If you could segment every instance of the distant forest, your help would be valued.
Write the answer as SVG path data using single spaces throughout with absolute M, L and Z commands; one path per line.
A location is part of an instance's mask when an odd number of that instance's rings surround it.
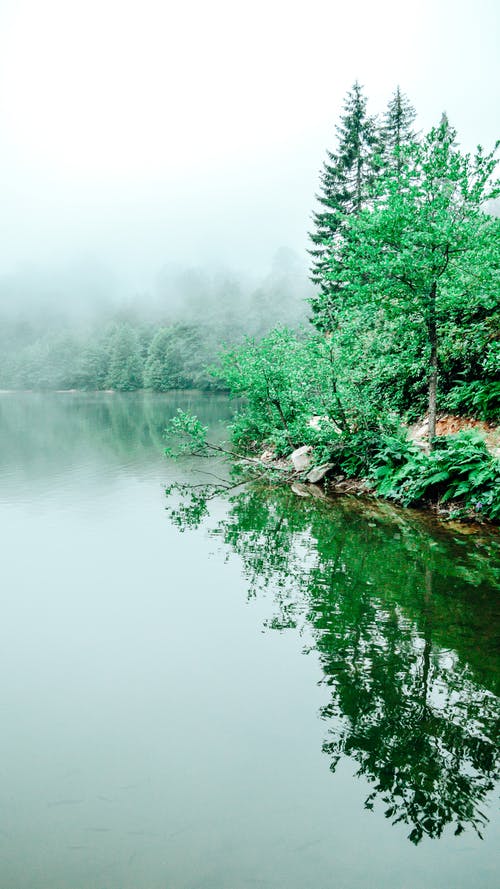
M 44 288 L 33 279 L 0 280 L 0 389 L 72 390 L 141 390 L 165 391 L 182 388 L 214 389 L 223 386 L 208 371 L 223 346 L 235 346 L 247 335 L 260 339 L 276 324 L 296 328 L 304 324 L 310 311 L 306 299 L 312 293 L 306 271 L 293 251 L 282 247 L 275 255 L 270 272 L 257 284 L 243 280 L 230 271 L 211 273 L 195 268 L 163 273 L 154 296 L 142 295 L 132 300 L 113 303 L 104 296 L 96 300 L 95 282 L 90 281 L 88 296 L 80 280 L 75 299 L 70 281 L 64 286 Z

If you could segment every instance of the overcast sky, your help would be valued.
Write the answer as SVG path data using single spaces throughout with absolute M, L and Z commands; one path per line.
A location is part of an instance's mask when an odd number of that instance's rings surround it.
M 397 82 L 417 107 L 420 127 L 428 128 L 446 109 L 464 147 L 491 146 L 499 134 L 499 4 L 493 0 L 362 1 L 354 3 L 325 0 L 251 0 L 213 0 L 171 3 L 167 0 L 0 0 L 0 148 L 1 228 L 0 273 L 11 275 L 24 268 L 81 267 L 82 260 L 107 266 L 128 291 L 150 289 L 160 267 L 168 263 L 225 265 L 259 273 L 269 266 L 274 251 L 284 244 L 304 254 L 319 170 L 327 147 L 334 147 L 334 128 L 344 95 L 357 77 L 365 86 L 372 112 L 382 111 Z

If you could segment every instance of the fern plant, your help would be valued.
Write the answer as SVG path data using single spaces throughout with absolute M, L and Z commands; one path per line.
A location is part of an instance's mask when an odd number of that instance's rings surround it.
M 500 519 L 500 462 L 487 449 L 483 436 L 475 430 L 467 431 L 437 439 L 435 449 L 428 455 L 409 444 L 400 451 L 387 445 L 379 451 L 372 472 L 372 476 L 377 492 L 406 506 L 419 503 L 425 500 L 442 503 L 458 501 L 462 510 L 471 511 L 493 520 Z

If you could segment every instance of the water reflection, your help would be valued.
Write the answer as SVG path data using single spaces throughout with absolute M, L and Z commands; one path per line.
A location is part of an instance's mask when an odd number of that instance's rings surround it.
M 2 496 L 17 499 L 21 488 L 36 483 L 46 484 L 47 480 L 56 476 L 66 483 L 69 477 L 89 466 L 107 476 L 112 466 L 120 470 L 127 465 L 143 466 L 150 462 L 163 462 L 165 428 L 179 407 L 195 412 L 210 429 L 215 438 L 226 433 L 226 425 L 233 413 L 233 407 L 224 396 L 193 391 L 156 394 L 146 392 L 132 393 L 80 393 L 76 392 L 42 393 L 23 392 L 0 393 L 0 465 L 2 469 Z
M 226 516 L 209 532 L 242 558 L 250 595 L 272 592 L 275 612 L 266 622 L 268 630 L 298 629 L 309 641 L 304 650 L 318 653 L 328 694 L 320 715 L 325 723 L 324 751 L 333 772 L 341 759 L 349 756 L 356 764 L 356 775 L 365 777 L 373 787 L 365 802 L 366 809 L 381 806 L 390 822 L 408 824 L 408 838 L 417 845 L 424 836 L 438 838 L 447 827 L 457 835 L 472 827 L 480 836 L 488 822 L 487 804 L 498 777 L 497 741 L 500 712 L 498 704 L 498 590 L 500 578 L 500 540 L 493 534 L 468 536 L 432 526 L 424 518 L 383 507 L 362 505 L 354 498 L 331 504 L 298 499 L 291 491 L 253 488 L 232 496 Z M 198 490 L 169 508 L 172 520 L 181 527 L 196 527 L 209 512 L 209 504 Z

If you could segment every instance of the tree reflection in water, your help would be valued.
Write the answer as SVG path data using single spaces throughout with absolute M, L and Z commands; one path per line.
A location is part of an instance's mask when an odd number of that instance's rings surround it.
M 252 596 L 265 589 L 272 592 L 277 610 L 266 626 L 277 631 L 296 626 L 313 640 L 307 650 L 317 650 L 330 698 L 320 711 L 328 733 L 323 745 L 333 772 L 341 757 L 350 757 L 373 788 L 365 802 L 366 809 L 382 804 L 387 819 L 409 825 L 409 839 L 417 845 L 424 836 L 437 838 L 448 825 L 458 834 L 472 826 L 480 836 L 488 821 L 484 806 L 498 778 L 497 741 L 500 711 L 498 704 L 498 590 L 500 578 L 500 541 L 494 534 L 467 535 L 434 525 L 422 517 L 351 499 L 331 503 L 299 499 L 288 490 L 271 490 L 252 487 L 230 498 L 227 515 L 209 532 L 240 556 Z M 181 527 L 196 527 L 210 511 L 202 491 L 185 492 L 186 499 L 169 509 L 172 519 Z

